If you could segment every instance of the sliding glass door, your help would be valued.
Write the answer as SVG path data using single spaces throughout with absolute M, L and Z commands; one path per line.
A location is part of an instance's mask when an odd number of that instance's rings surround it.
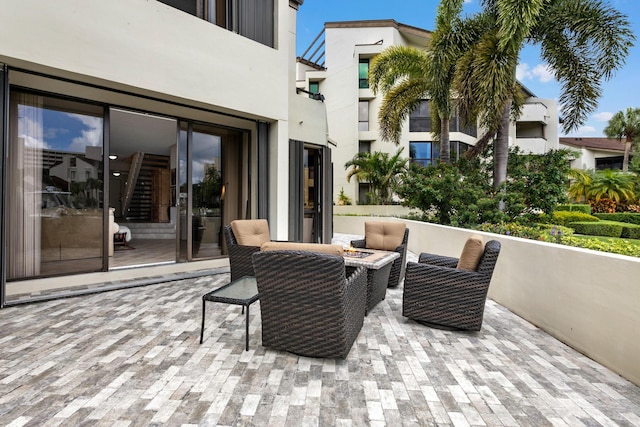
M 103 265 L 103 183 L 104 175 L 102 154 L 104 108 L 100 106 L 20 91 L 11 91 L 9 107 L 9 132 L 7 180 L 7 253 L 7 280 L 102 270 Z

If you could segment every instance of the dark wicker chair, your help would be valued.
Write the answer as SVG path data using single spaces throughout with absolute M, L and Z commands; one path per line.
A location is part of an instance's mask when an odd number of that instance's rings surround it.
M 223 228 L 228 253 L 231 272 L 231 280 L 233 281 L 245 276 L 255 276 L 252 260 L 253 253 L 260 251 L 260 246 L 246 246 L 238 244 L 234 234 L 230 225 L 228 225 Z
M 363 324 L 366 305 L 366 271 L 362 266 L 347 278 L 345 271 L 344 259 L 339 256 L 313 252 L 288 250 L 267 251 L 253 254 L 253 260 L 260 301 L 262 324 L 262 345 L 268 347 L 310 357 L 346 358 Z
M 393 262 L 389 276 L 388 287 L 397 287 L 405 274 L 406 257 L 408 237 L 409 235 L 409 230 L 408 227 L 405 231 L 402 244 L 393 250 L 401 255 Z M 351 245 L 355 248 L 367 248 L 366 239 L 362 239 L 358 240 L 352 240 Z M 376 249 L 375 247 L 370 249 Z
M 491 279 L 501 246 L 498 241 L 493 240 L 486 243 L 478 267 L 476 271 L 455 269 L 459 259 L 455 258 L 422 253 L 417 264 L 412 262 L 407 263 L 403 297 L 403 316 L 436 328 L 462 330 L 477 331 L 481 329 L 486 298 Z

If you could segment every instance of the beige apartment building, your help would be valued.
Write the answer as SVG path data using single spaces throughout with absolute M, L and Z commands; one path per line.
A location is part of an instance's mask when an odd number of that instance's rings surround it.
M 347 182 L 344 164 L 353 158 L 356 153 L 365 151 L 395 153 L 399 147 L 404 147 L 403 156 L 427 166 L 439 157 L 439 148 L 431 132 L 429 105 L 427 100 L 412 114 L 403 129 L 399 146 L 380 139 L 377 118 L 382 96 L 373 94 L 367 80 L 369 64 L 374 57 L 390 46 L 410 46 L 418 48 L 426 48 L 430 37 L 430 31 L 389 20 L 368 21 L 327 22 L 319 36 L 298 59 L 297 78 L 298 87 L 314 94 L 326 104 L 330 143 L 335 144 L 333 151 L 334 173 L 333 191 L 334 201 L 341 190 L 356 203 L 366 203 L 367 183 Z M 558 118 L 557 103 L 553 100 L 536 98 L 531 91 L 522 86 L 527 98 L 519 120 L 510 126 L 510 145 L 518 145 L 527 152 L 539 153 L 558 148 Z M 478 131 L 475 127 L 464 127 L 458 117 L 454 116 L 451 121 L 450 134 L 452 158 L 456 158 L 477 141 Z

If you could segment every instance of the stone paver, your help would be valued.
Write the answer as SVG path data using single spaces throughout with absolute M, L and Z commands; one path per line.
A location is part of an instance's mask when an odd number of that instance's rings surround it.
M 250 351 L 244 352 L 244 318 L 240 307 L 208 303 L 204 344 L 199 344 L 202 295 L 230 281 L 227 273 L 78 297 L 0 309 L 0 425 L 91 426 L 201 425 L 408 426 L 551 426 L 640 425 L 640 388 L 583 356 L 492 301 L 488 301 L 481 333 L 452 332 L 430 329 L 401 316 L 402 288 L 389 289 L 386 298 L 371 311 L 346 361 L 307 358 L 262 347 L 259 302 L 250 307 Z

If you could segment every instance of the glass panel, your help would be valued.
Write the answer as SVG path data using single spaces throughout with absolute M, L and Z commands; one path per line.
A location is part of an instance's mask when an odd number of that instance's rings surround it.
M 179 215 L 179 233 L 180 235 L 178 260 L 184 262 L 189 259 L 187 253 L 188 235 L 187 231 L 189 226 L 187 223 L 189 202 L 188 193 L 187 167 L 188 163 L 187 150 L 188 128 L 185 122 L 180 123 L 178 150 L 178 180 L 177 191 Z
M 193 144 L 191 168 L 193 198 L 192 207 L 192 258 L 210 258 L 221 254 L 222 239 L 221 226 L 221 205 L 223 201 L 222 168 L 222 140 L 221 136 L 213 134 L 213 130 L 194 127 L 193 136 Z
M 104 111 L 102 107 L 28 93 L 11 92 L 10 103 L 7 203 L 8 211 L 8 227 L 7 278 L 12 279 L 102 270 L 103 262 L 103 181 L 104 177 L 102 156 Z
M 369 88 L 368 78 L 369 66 L 369 59 L 360 59 L 359 64 L 359 88 L 360 88 L 364 89 Z
M 359 101 L 359 108 L 358 112 L 359 124 L 359 131 L 369 131 L 369 101 Z
M 430 110 L 429 105 L 429 101 L 422 101 L 417 108 L 410 115 L 409 124 L 410 132 L 430 132 L 431 124 Z

